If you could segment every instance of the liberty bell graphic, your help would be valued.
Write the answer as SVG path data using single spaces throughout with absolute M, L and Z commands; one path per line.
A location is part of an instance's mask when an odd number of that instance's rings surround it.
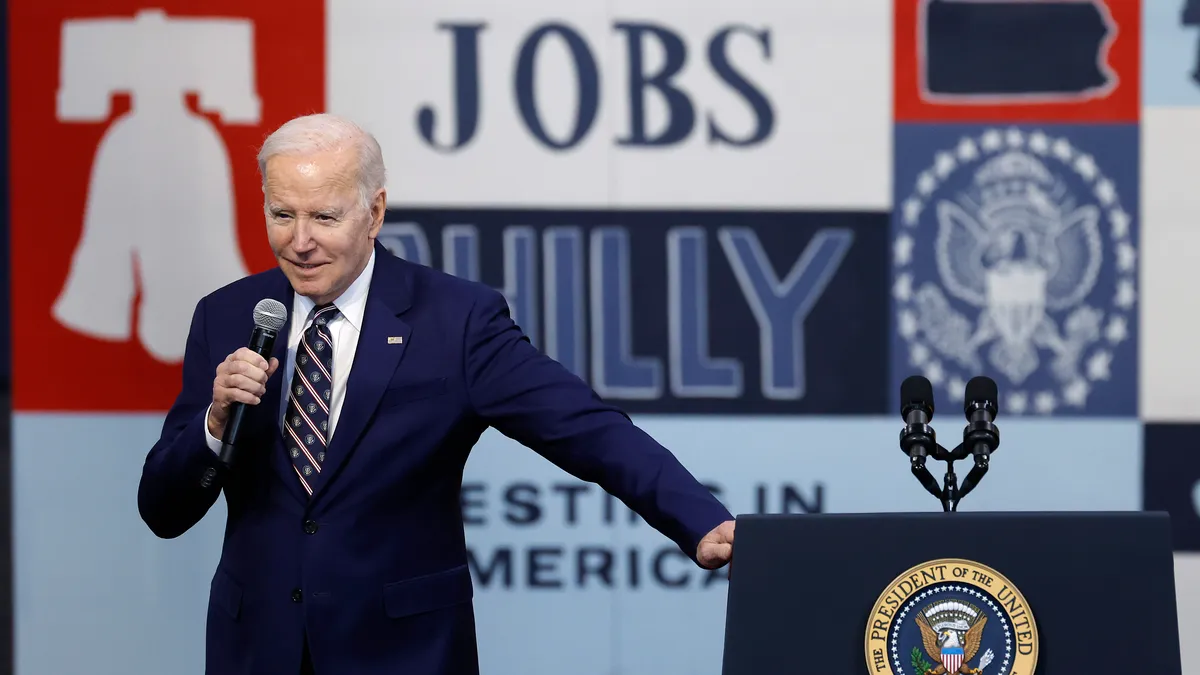
M 109 120 L 111 96 L 121 91 L 131 94 L 131 111 L 112 121 L 94 153 L 81 235 L 66 282 L 52 310 L 54 318 L 70 330 L 99 339 L 122 341 L 130 339 L 134 297 L 140 288 L 137 335 L 147 352 L 161 362 L 181 361 L 194 306 L 202 296 L 247 274 L 237 243 L 234 191 L 229 157 L 219 132 L 209 120 L 188 110 L 184 94 L 196 91 L 201 109 L 218 113 L 225 124 L 258 124 L 261 106 L 254 83 L 253 25 L 247 20 L 168 18 L 161 10 L 143 10 L 134 17 L 69 20 L 63 24 L 57 113 L 60 122 L 103 122 Z

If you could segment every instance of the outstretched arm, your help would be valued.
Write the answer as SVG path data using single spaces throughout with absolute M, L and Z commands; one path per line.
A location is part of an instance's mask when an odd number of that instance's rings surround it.
M 637 512 L 646 522 L 676 543 L 685 554 L 703 567 L 718 567 L 729 559 L 724 553 L 725 540 L 715 529 L 733 518 L 725 507 L 663 447 L 631 421 L 623 411 L 602 401 L 590 387 L 556 361 L 537 350 L 511 319 L 506 301 L 500 293 L 488 288 L 478 298 L 469 317 L 465 338 L 465 377 L 471 404 L 479 416 L 502 433 L 536 451 L 562 469 L 582 480 L 596 483 Z M 732 523 L 724 527 L 732 544 Z M 703 539 L 706 543 L 703 556 L 698 553 Z

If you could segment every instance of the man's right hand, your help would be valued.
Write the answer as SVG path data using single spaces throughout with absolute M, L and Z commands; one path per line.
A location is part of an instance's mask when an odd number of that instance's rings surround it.
M 266 383 L 279 366 L 277 358 L 271 358 L 269 362 L 261 356 L 248 348 L 244 347 L 231 354 L 218 366 L 214 380 L 213 395 L 213 403 L 209 410 L 207 421 L 209 433 L 219 439 L 223 437 L 225 426 L 228 419 L 230 406 L 236 401 L 249 405 L 257 405 L 266 391 Z

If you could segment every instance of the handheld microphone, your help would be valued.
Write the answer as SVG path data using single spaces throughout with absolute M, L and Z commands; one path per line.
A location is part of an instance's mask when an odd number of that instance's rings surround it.
M 269 360 L 279 331 L 287 324 L 287 312 L 282 302 L 269 298 L 264 298 L 257 303 L 253 312 L 254 327 L 248 345 L 249 349 Z M 228 467 L 232 467 L 235 449 L 247 405 L 241 402 L 233 402 L 230 407 L 229 417 L 224 430 L 221 447 L 218 456 L 221 462 Z
M 998 394 L 996 382 L 988 377 L 978 376 L 971 379 L 966 385 L 964 411 L 968 423 L 964 429 L 963 447 L 970 451 L 975 464 L 964 481 L 960 496 L 964 496 L 975 487 L 987 472 L 990 464 L 990 455 L 995 452 L 999 444 L 999 431 L 993 422 L 998 412 Z
M 937 447 L 935 432 L 929 424 L 934 413 L 933 387 L 927 378 L 919 376 L 910 376 L 901 383 L 901 414 L 906 424 L 900 435 L 900 448 L 910 457 L 911 471 L 928 492 L 941 499 L 943 495 L 935 479 L 926 467 L 926 458 L 935 452 Z

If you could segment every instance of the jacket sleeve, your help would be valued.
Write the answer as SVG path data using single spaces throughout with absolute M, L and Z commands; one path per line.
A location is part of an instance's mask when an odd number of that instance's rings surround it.
M 220 494 L 220 479 L 224 468 L 216 455 L 207 445 L 205 432 L 207 411 L 212 399 L 213 374 L 205 330 L 205 299 L 197 304 L 192 320 L 185 349 L 181 390 L 166 416 L 160 438 L 150 450 L 145 461 L 138 490 L 138 506 L 141 517 L 155 535 L 164 538 L 174 538 L 184 533 L 204 516 Z
M 556 361 L 536 349 L 511 318 L 506 300 L 498 291 L 484 289 L 472 308 L 465 336 L 465 377 L 470 401 L 475 413 L 498 431 L 532 449 L 577 478 L 598 484 L 641 516 L 650 525 L 673 541 L 695 563 L 699 540 L 720 523 L 733 518 L 725 507 L 665 448 L 635 425 L 623 411 L 603 401 L 587 384 Z

